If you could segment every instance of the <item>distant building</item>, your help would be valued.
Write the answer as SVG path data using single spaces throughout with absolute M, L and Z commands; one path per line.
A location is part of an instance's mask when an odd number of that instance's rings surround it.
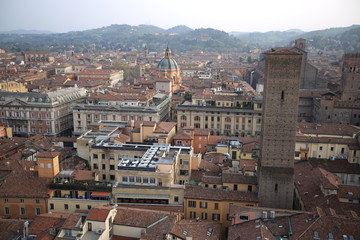
M 27 89 L 24 84 L 18 81 L 9 80 L 5 80 L 0 82 L 0 91 L 7 92 L 27 92 Z
M 243 96 L 235 93 L 229 94 L 219 92 L 215 94 L 197 94 L 192 97 L 192 103 L 186 102 L 176 106 L 177 116 L 177 124 L 179 128 L 191 127 L 210 130 L 210 135 L 219 135 L 248 137 L 253 136 L 260 137 L 261 126 L 262 104 L 262 96 Z
M 22 52 L 22 56 L 21 54 L 22 59 L 25 63 L 32 64 L 40 64 L 51 63 L 55 61 L 55 59 L 51 54 L 50 52 L 42 51 L 35 51 L 31 52 Z
M 57 136 L 71 134 L 73 125 L 71 105 L 83 99 L 86 95 L 85 89 L 75 88 L 69 88 L 51 92 L 43 93 L 30 92 L 24 93 L 0 92 L 0 125 L 12 128 L 14 135 L 25 136 L 29 136 L 39 134 L 43 134 L 47 136 Z
M 148 104 L 144 105 L 139 104 L 135 101 L 125 101 L 120 104 L 115 102 L 107 101 L 98 102 L 83 104 L 78 104 L 73 107 L 74 135 L 80 135 L 88 131 L 90 125 L 101 120 L 124 121 L 152 121 L 156 122 L 167 121 L 169 118 L 170 99 L 167 95 L 158 93 L 151 98 Z
M 179 89 L 182 83 L 182 79 L 180 75 L 180 69 L 176 61 L 172 58 L 171 54 L 171 50 L 167 46 L 165 53 L 165 57 L 161 60 L 157 66 L 155 76 L 155 80 L 156 90 L 158 91 L 162 91 L 171 95 L 175 90 Z

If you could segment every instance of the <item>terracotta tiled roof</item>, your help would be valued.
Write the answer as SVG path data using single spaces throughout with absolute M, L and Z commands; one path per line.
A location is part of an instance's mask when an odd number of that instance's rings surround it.
M 48 233 L 49 229 L 53 227 L 55 228 L 59 228 L 62 226 L 69 214 L 60 214 L 62 215 L 56 217 L 52 216 L 37 216 L 32 222 L 29 226 L 29 234 L 32 234 L 37 235 L 43 232 L 44 232 Z
M 360 186 L 344 185 L 339 185 L 338 188 L 338 197 L 341 198 L 356 200 L 359 200 L 360 198 Z M 360 213 L 360 212 L 358 213 L 359 215 Z
M 220 173 L 221 171 L 221 167 L 215 164 L 210 162 L 203 159 L 202 159 L 199 165 L 199 169 L 201 169 L 207 171 Z
M 208 145 L 212 145 L 214 146 L 218 144 L 221 140 L 226 138 L 226 136 L 215 136 L 211 135 L 208 140 L 207 146 Z
M 196 239 L 201 240 L 199 239 L 217 240 L 221 238 L 221 226 L 219 223 L 211 222 L 198 221 L 186 220 L 181 220 L 180 222 L 176 223 L 171 231 L 171 234 L 181 239 L 186 239 L 187 237 L 191 237 L 195 240 Z
M 154 133 L 168 133 L 176 126 L 176 122 L 159 122 L 156 126 L 156 127 L 154 131 Z
M 255 176 L 245 176 L 241 174 L 235 173 L 223 173 L 222 176 L 222 182 L 225 183 L 231 183 L 248 184 L 257 184 L 257 177 Z
M 193 140 L 194 138 L 194 137 L 184 131 L 184 130 L 180 130 L 174 137 L 173 139 L 176 140 Z
M 208 176 L 204 175 L 203 177 L 202 175 L 201 181 L 202 183 L 213 184 L 222 184 L 222 177 L 220 176 Z
M 39 158 L 53 158 L 60 155 L 62 153 L 58 152 L 41 152 L 37 154 L 36 157 Z
M 47 198 L 47 185 L 50 183 L 51 179 L 47 178 L 39 178 L 37 171 L 27 171 L 23 169 L 18 169 L 11 172 L 6 178 L 4 182 L 0 187 L 0 196 L 5 197 L 24 197 Z
M 311 158 L 310 160 L 309 158 L 309 163 L 314 167 L 319 167 L 333 173 L 341 173 L 356 174 L 360 174 L 360 168 L 358 164 L 354 163 L 349 163 L 347 159 L 337 159 L 333 160 L 325 159 Z
M 83 170 L 76 170 L 75 174 L 74 179 L 80 181 L 91 181 L 95 180 L 95 176 L 99 173 L 99 171 Z
M 229 227 L 229 234 L 227 239 L 230 240 L 241 240 L 256 239 L 260 239 L 277 240 L 266 226 L 263 221 L 259 220 L 254 220 L 256 221 L 251 221 L 245 222 L 241 224 L 233 225 Z
M 26 220 L 10 219 L 1 219 L 0 222 L 0 239 L 16 239 L 17 236 L 22 233 L 24 224 Z
M 66 220 L 62 227 L 64 229 L 70 229 L 75 228 L 77 224 L 81 219 L 81 216 L 83 215 L 74 213 L 70 215 Z
M 118 207 L 117 209 L 117 213 L 114 219 L 114 224 L 119 225 L 131 226 L 136 227 L 148 227 L 152 224 L 168 216 L 170 214 L 167 212 L 141 209 L 129 208 Z
M 196 128 L 194 131 L 194 135 L 197 136 L 208 136 L 210 134 L 210 130 L 208 129 L 200 129 Z
M 205 188 L 193 186 L 186 186 L 184 196 L 184 198 L 191 199 L 202 199 L 218 201 L 229 201 L 250 202 L 258 202 L 257 197 L 257 193 L 252 192 L 248 192 L 232 191 L 219 189 L 209 188 Z
M 175 215 L 167 215 L 167 216 L 161 219 L 155 224 L 152 225 L 147 228 L 145 233 L 141 236 L 142 239 L 153 240 L 163 240 L 165 235 L 166 236 L 169 233 L 175 224 L 175 223 L 177 220 L 177 216 Z
M 87 220 L 91 221 L 95 221 L 104 222 L 106 219 L 111 209 L 111 207 L 96 207 L 91 209 L 87 218 Z
M 334 193 L 330 195 L 325 195 L 321 189 L 321 184 L 327 181 L 332 178 L 331 182 L 336 182 L 337 177 L 332 174 L 327 172 L 328 176 L 324 175 L 324 171 L 319 168 L 315 168 L 307 161 L 303 162 L 299 162 L 294 165 L 294 171 L 295 185 L 305 209 L 305 210 L 310 211 L 315 211 L 317 206 L 318 207 L 326 209 L 332 208 L 336 213 L 342 215 L 346 215 L 346 212 L 350 210 L 360 212 L 360 206 L 357 204 L 340 202 L 337 195 Z M 330 182 L 326 183 L 332 185 Z
M 324 134 L 331 135 L 342 135 L 351 136 L 351 137 L 356 133 L 360 131 L 360 127 L 352 125 L 345 124 L 331 123 L 324 123 L 320 124 L 304 122 L 298 122 L 297 128 L 299 133 L 300 132 L 304 134 L 321 134 L 326 135 Z

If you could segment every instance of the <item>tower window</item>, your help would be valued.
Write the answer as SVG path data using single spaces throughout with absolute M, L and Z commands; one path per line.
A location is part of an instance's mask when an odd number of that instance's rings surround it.
M 281 100 L 284 100 L 284 91 L 281 91 Z
M 275 191 L 278 191 L 278 184 L 275 184 Z

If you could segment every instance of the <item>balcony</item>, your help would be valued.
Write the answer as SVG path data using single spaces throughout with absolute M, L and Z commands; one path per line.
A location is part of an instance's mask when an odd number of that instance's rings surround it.
M 88 184 L 90 185 L 72 183 L 68 184 L 54 183 L 52 183 L 48 185 L 48 188 L 52 190 L 69 190 L 88 191 L 93 191 L 106 192 L 110 192 L 112 191 L 112 187 L 107 185 L 103 183 L 95 183 L 94 185 Z

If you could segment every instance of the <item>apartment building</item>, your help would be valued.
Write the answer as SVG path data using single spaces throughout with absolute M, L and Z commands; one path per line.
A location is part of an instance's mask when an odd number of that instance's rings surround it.
M 137 105 L 114 104 L 109 101 L 101 102 L 95 102 L 84 104 L 78 104 L 73 107 L 73 113 L 74 117 L 73 121 L 74 127 L 74 134 L 78 136 L 88 131 L 89 127 L 92 123 L 96 123 L 102 120 L 123 121 L 153 121 L 155 122 L 166 121 L 169 119 L 170 103 L 170 99 L 167 95 L 161 94 L 155 94 L 146 105 L 137 104 Z
M 176 106 L 177 116 L 177 123 L 179 128 L 189 127 L 209 129 L 211 135 L 242 136 L 242 137 L 249 136 L 260 136 L 261 127 L 262 105 L 262 96 L 246 96 L 234 93 L 232 94 L 225 93 L 223 94 L 219 93 L 215 94 L 211 93 L 206 94 L 200 93 L 202 94 L 195 94 L 192 98 L 192 102 L 185 102 L 182 104 Z
M 230 226 L 232 218 L 229 214 L 229 208 L 231 205 L 252 206 L 258 206 L 257 194 L 253 192 L 235 191 L 231 191 L 222 189 L 214 188 L 206 188 L 194 186 L 186 186 L 184 198 L 184 205 L 185 219 L 194 220 L 198 219 L 204 221 L 208 221 L 220 223 L 222 227 L 222 235 L 225 236 L 226 228 Z
M 119 203 L 145 203 L 182 204 L 184 185 L 190 181 L 190 177 L 192 169 L 197 169 L 201 159 L 201 154 L 193 154 L 193 149 L 189 147 L 185 147 L 171 146 L 167 144 L 118 144 L 100 141 L 90 147 L 90 158 L 89 162 L 92 169 L 100 171 L 100 180 L 112 183 L 113 187 L 113 193 L 115 201 Z
M 39 134 L 50 136 L 59 136 L 69 134 L 71 134 L 73 125 L 71 105 L 85 98 L 86 94 L 85 89 L 74 87 L 56 91 L 40 93 L 34 92 L 0 92 L 0 126 L 12 127 L 13 133 L 14 135 L 23 136 L 29 136 Z

